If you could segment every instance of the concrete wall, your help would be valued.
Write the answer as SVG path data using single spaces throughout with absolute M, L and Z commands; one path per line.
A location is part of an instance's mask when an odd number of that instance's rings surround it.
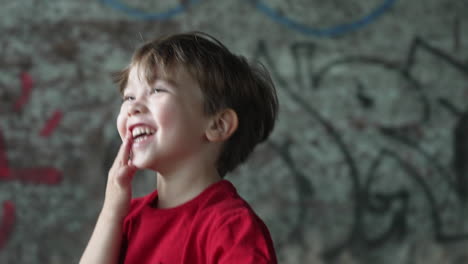
M 278 89 L 281 105 L 280 119 L 270 140 L 258 148 L 249 161 L 229 177 L 266 222 L 272 233 L 281 263 L 468 263 L 468 227 L 467 217 L 468 183 L 468 5 L 466 1 L 446 0 L 404 1 L 382 0 L 356 1 L 335 0 L 331 1 L 214 1 L 84 0 L 80 1 L 0 0 L 0 263 L 76 263 L 88 240 L 102 202 L 105 179 L 119 143 L 115 128 L 115 117 L 120 101 L 109 74 L 126 65 L 134 49 L 144 41 L 165 33 L 199 30 L 215 35 L 233 51 L 261 61 L 270 69 Z M 143 195 L 156 185 L 154 178 L 149 172 L 141 172 L 134 185 L 136 195 Z

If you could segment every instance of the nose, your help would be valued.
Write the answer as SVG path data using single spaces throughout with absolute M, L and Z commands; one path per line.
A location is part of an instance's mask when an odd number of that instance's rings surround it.
M 128 116 L 130 116 L 140 114 L 145 112 L 146 110 L 146 106 L 140 102 L 135 100 L 131 104 L 128 108 L 128 113 L 127 111 Z

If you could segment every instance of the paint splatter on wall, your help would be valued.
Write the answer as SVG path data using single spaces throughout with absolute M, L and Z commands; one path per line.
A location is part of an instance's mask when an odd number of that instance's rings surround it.
M 280 118 L 271 139 L 257 149 L 249 162 L 237 170 L 230 178 L 266 221 L 272 233 L 281 263 L 388 263 L 388 255 L 393 263 L 439 263 L 461 261 L 468 258 L 463 249 L 468 241 L 467 210 L 467 119 L 468 73 L 467 4 L 462 1 L 426 1 L 424 5 L 394 0 L 350 1 L 339 0 L 316 3 L 308 1 L 149 1 L 101 0 L 65 1 L 12 1 L 2 4 L 0 29 L 7 38 L 0 39 L 0 255 L 0 263 L 60 263 L 77 261 L 88 239 L 102 201 L 105 179 L 119 142 L 115 127 L 115 112 L 119 104 L 118 94 L 109 75 L 126 65 L 135 47 L 156 35 L 191 30 L 202 30 L 217 36 L 233 50 L 260 61 L 270 70 L 277 86 L 281 104 Z M 143 173 L 137 177 L 134 188 L 141 196 L 154 184 L 151 175 Z

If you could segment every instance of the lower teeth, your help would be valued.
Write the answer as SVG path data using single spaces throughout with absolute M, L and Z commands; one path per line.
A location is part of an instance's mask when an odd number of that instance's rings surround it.
M 142 136 L 137 138 L 136 137 L 135 142 L 140 142 L 147 138 L 147 136 Z

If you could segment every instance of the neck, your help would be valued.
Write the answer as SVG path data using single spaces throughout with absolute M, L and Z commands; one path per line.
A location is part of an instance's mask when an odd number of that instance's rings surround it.
M 217 172 L 216 168 L 199 168 L 197 169 L 192 168 L 184 170 L 178 170 L 172 173 L 163 173 L 165 174 L 158 173 L 157 178 L 158 199 L 157 208 L 169 208 L 181 205 L 193 199 L 209 186 L 214 183 L 221 180 L 221 178 Z

